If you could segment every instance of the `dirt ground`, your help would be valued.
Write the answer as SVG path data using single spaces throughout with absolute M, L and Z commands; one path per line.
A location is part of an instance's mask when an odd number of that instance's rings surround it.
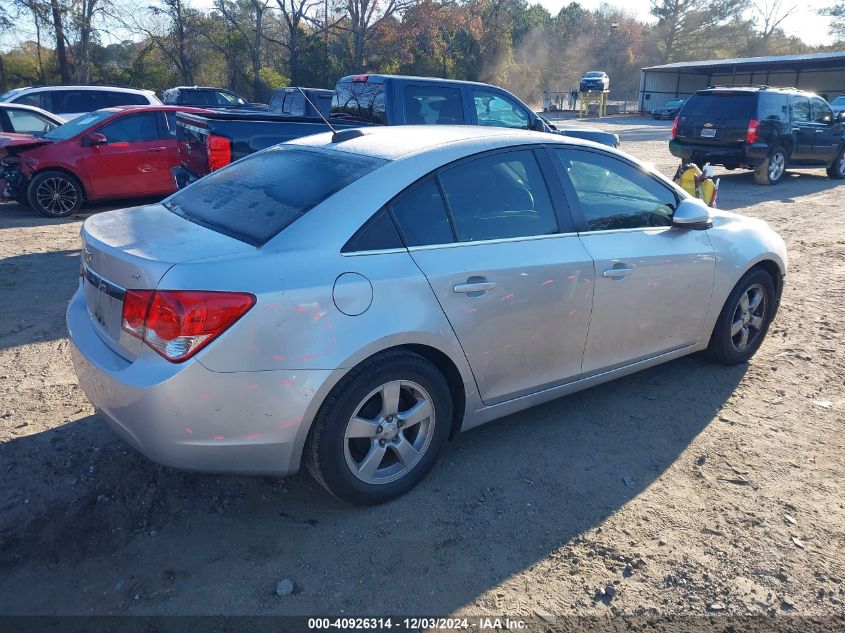
M 14 204 L 0 208 L 0 614 L 451 614 L 752 614 L 817 616 L 845 624 L 845 222 L 845 186 L 828 179 L 823 170 L 791 171 L 785 182 L 772 188 L 754 185 L 750 173 L 721 171 L 720 207 L 767 220 L 786 240 L 791 260 L 782 307 L 763 347 L 748 366 L 725 368 L 691 356 L 503 419 L 454 439 L 427 481 L 402 499 L 377 508 L 353 508 L 331 499 L 305 473 L 287 480 L 192 474 L 157 466 L 127 446 L 99 420 L 75 381 L 65 336 L 64 311 L 77 283 L 79 217 L 52 222 Z M 629 117 L 598 124 L 621 133 L 624 150 L 672 174 L 677 164 L 667 150 L 669 124 Z M 276 582 L 292 579 L 294 595 L 275 596 Z

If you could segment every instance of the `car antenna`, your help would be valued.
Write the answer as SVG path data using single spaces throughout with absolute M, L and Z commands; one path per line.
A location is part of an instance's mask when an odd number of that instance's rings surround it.
M 316 111 L 318 115 L 322 120 L 329 128 L 333 133 L 333 143 L 334 141 L 334 135 L 338 134 L 335 129 L 322 113 L 305 93 L 301 87 L 297 87 L 297 88 L 304 98 L 312 108 Z

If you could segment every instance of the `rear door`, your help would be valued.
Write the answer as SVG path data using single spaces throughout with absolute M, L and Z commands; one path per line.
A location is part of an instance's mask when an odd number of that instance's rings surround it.
M 99 198 L 122 197 L 150 195 L 172 191 L 164 130 L 165 123 L 161 112 L 132 112 L 113 119 L 94 131 L 105 134 L 108 142 L 103 145 L 82 148 L 84 169 L 94 195 Z
M 813 159 L 826 164 L 832 163 L 838 153 L 843 134 L 843 127 L 841 123 L 835 122 L 833 112 L 829 105 L 822 99 L 816 97 L 810 99 L 811 117 L 814 128 L 813 137 Z
M 489 405 L 579 378 L 591 307 L 594 264 L 575 233 L 545 150 L 524 148 L 476 156 L 445 169 L 402 195 L 390 207 L 415 262 L 426 276 L 460 342 L 474 373 L 482 400 Z
M 735 149 L 741 148 L 745 140 L 750 120 L 755 118 L 757 93 L 748 91 L 728 90 L 715 90 L 694 94 L 686 103 L 680 113 L 677 131 L 677 140 L 684 145 L 701 146 L 703 150 L 712 147 Z
M 795 149 L 793 153 L 793 159 L 798 162 L 812 160 L 815 131 L 815 125 L 812 123 L 809 99 L 805 96 L 795 95 L 792 98 L 792 129 L 795 139 Z
M 621 158 L 593 150 L 566 148 L 551 150 L 573 208 L 582 243 L 595 262 L 595 283 L 591 321 L 583 359 L 583 376 L 600 373 L 699 343 L 709 307 L 715 272 L 714 250 L 706 232 L 672 227 L 672 214 L 678 202 L 677 194 L 660 180 Z

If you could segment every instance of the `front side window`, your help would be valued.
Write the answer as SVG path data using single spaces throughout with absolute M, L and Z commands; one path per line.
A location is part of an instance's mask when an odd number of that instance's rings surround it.
M 797 96 L 793 98 L 793 118 L 795 122 L 810 122 L 810 107 L 809 100 L 805 97 Z
M 382 159 L 336 151 L 303 149 L 282 145 L 278 145 L 245 158 L 206 176 L 189 187 L 170 196 L 163 203 L 170 211 L 188 220 L 252 245 L 261 246 L 308 211 L 331 196 L 385 163 Z
M 532 150 L 519 150 L 490 155 L 465 162 L 441 172 L 440 178 L 454 224 L 457 240 L 463 242 L 545 235 L 558 232 L 558 225 L 548 190 L 539 165 Z
M 604 154 L 580 150 L 556 149 L 553 153 L 561 163 L 574 189 L 589 231 L 597 231 L 648 227 L 671 226 L 672 215 L 677 204 L 677 198 L 674 192 L 651 176 L 630 164 Z
M 390 207 L 399 227 L 406 246 L 423 246 L 450 243 L 454 241 L 452 232 L 445 206 L 437 184 L 434 178 L 430 178 L 422 183 L 414 186 L 391 203 Z
M 55 123 L 34 113 L 25 110 L 7 109 L 6 113 L 8 117 L 14 133 L 31 134 L 36 136 L 40 136 L 49 131 L 57 127 Z
M 65 90 L 63 91 L 57 91 L 54 95 L 54 104 L 59 112 L 68 113 L 83 113 L 92 112 L 107 106 L 100 97 L 101 92 L 89 90 Z
M 106 124 L 97 131 L 105 135 L 109 143 L 126 142 L 138 142 L 151 141 L 160 138 L 159 121 L 159 112 L 145 112 L 141 113 L 126 115 L 113 122 Z
M 225 106 L 234 106 L 243 105 L 243 100 L 231 93 L 220 91 L 216 92 L 216 101 L 218 105 Z
M 513 128 L 518 129 L 529 129 L 530 117 L 525 110 L 513 101 L 495 93 L 479 90 L 473 90 L 474 101 L 479 125 Z
M 460 89 L 431 85 L 410 85 L 405 87 L 404 94 L 404 103 L 406 123 L 411 124 L 464 124 L 463 104 Z
M 811 107 L 812 119 L 815 123 L 830 124 L 833 120 L 833 112 L 826 102 L 818 98 L 811 99 Z

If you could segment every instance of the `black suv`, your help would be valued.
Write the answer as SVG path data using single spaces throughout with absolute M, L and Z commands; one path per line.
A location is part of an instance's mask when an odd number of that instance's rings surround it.
M 740 167 L 754 169 L 754 180 L 759 184 L 775 184 L 782 179 L 788 166 L 825 166 L 830 178 L 845 179 L 845 125 L 843 115 L 836 115 L 825 100 L 815 95 L 794 89 L 762 87 L 714 88 L 698 91 L 685 103 L 673 125 L 669 151 L 686 162 L 694 162 L 700 166 L 707 162 L 733 169 Z

